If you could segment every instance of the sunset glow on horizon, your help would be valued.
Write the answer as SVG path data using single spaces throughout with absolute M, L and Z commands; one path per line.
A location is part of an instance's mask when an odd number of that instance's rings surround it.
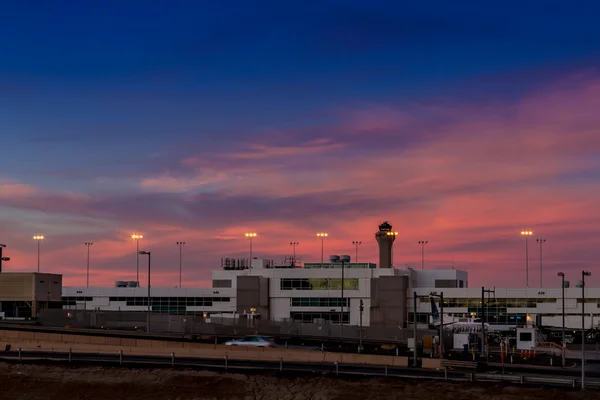
M 152 252 L 153 282 L 160 286 L 178 286 L 180 241 L 185 240 L 184 287 L 210 286 L 210 271 L 220 268 L 222 257 L 246 258 L 250 255 L 279 262 L 295 253 L 301 262 L 317 262 L 331 254 L 359 254 L 360 261 L 378 263 L 377 226 L 387 219 L 395 235 L 393 258 L 395 267 L 421 269 L 423 251 L 425 269 L 453 268 L 469 271 L 469 286 L 521 287 L 525 285 L 525 239 L 529 236 L 529 276 L 539 283 L 539 252 L 543 249 L 544 285 L 559 287 L 558 270 L 574 281 L 581 270 L 594 270 L 600 255 L 598 228 L 600 221 L 600 79 L 598 43 L 600 28 L 593 11 L 584 16 L 565 10 L 555 14 L 546 8 L 519 6 L 519 13 L 481 10 L 474 1 L 470 5 L 354 6 L 326 2 L 307 13 L 287 5 L 228 8 L 220 4 L 191 5 L 185 14 L 171 19 L 160 6 L 126 7 L 116 13 L 73 2 L 53 9 L 31 10 L 19 5 L 6 6 L 17 16 L 0 27 L 1 36 L 14 38 L 0 45 L 5 58 L 0 76 L 0 123 L 3 153 L 0 174 L 0 243 L 6 244 L 3 272 L 34 271 L 37 267 L 37 235 L 43 234 L 41 272 L 62 273 L 65 286 L 85 286 L 87 250 L 90 254 L 90 286 L 112 286 L 115 280 L 136 280 L 136 248 Z M 589 285 L 600 286 L 600 274 L 592 274 Z

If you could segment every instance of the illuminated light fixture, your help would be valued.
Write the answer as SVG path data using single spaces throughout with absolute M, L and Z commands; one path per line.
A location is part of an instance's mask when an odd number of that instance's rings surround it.
M 42 235 L 34 235 L 33 238 L 33 240 L 37 241 L 37 259 L 38 257 L 37 264 L 37 271 L 39 274 L 40 270 L 40 243 L 46 238 Z
M 253 252 L 253 239 L 257 237 L 257 233 L 255 232 L 246 232 L 245 235 L 246 238 L 249 239 L 250 246 L 249 257 L 249 266 L 250 270 L 252 268 Z

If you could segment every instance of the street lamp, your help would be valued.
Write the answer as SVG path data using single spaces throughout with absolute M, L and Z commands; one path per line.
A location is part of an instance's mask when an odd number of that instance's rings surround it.
M 338 255 L 333 255 L 329 258 L 337 262 L 341 262 L 341 288 L 340 321 L 341 327 L 340 336 L 343 341 L 343 336 L 344 314 L 344 306 L 345 302 L 344 295 L 344 289 L 345 277 L 344 273 L 345 269 L 345 263 L 350 263 L 350 256 L 346 255 L 336 256 Z
M 582 326 L 581 341 L 582 339 L 581 348 L 582 354 L 581 365 L 582 363 L 581 370 L 581 387 L 582 391 L 585 387 L 585 379 L 585 276 L 591 276 L 591 272 L 582 270 L 582 280 L 581 284 L 582 292 L 582 314 L 581 312 L 582 320 Z
M 182 286 L 182 259 L 183 247 L 186 243 L 182 241 L 179 241 L 175 243 L 179 246 L 179 288 L 183 287 Z
M 245 232 L 245 237 L 249 239 L 250 245 L 250 250 L 249 255 L 250 263 L 249 267 L 252 268 L 253 252 L 253 239 L 258 236 L 256 232 L 247 232 L 246 234 Z
M 90 288 L 89 287 L 89 280 L 90 260 L 90 248 L 93 244 L 93 242 L 86 242 L 84 243 L 87 248 L 87 266 L 86 271 L 87 269 L 86 276 L 86 287 Z
M 525 245 L 526 253 L 526 260 L 525 258 L 526 266 L 526 287 L 529 288 L 529 281 L 528 268 L 529 264 L 528 253 L 528 240 L 529 236 L 533 235 L 533 231 L 521 231 L 521 235 L 525 237 L 525 241 L 526 247 Z
M 290 242 L 290 244 L 293 248 L 293 265 L 295 268 L 296 264 L 296 246 L 299 245 L 299 242 Z
M 424 241 L 420 240 L 422 241 L 418 241 L 418 245 L 419 243 L 421 246 L 422 270 L 424 270 L 424 252 L 425 246 L 428 242 L 429 241 Z
M 362 241 L 353 241 L 352 243 L 355 247 L 355 262 L 358 263 L 358 246 L 362 244 Z
M 40 270 L 40 242 L 46 238 L 42 235 L 35 235 L 32 239 L 37 241 L 37 271 L 39 274 Z
M 148 299 L 147 318 L 147 334 L 150 334 L 150 324 L 151 302 L 151 252 L 143 251 L 139 251 L 138 254 L 141 255 L 148 255 L 148 280 L 147 295 Z
M 5 244 L 0 244 L 0 274 L 2 271 L 2 261 L 10 261 L 10 257 L 3 257 L 2 252 L 3 252 L 3 248 L 7 247 L 6 246 Z
M 324 257 L 324 241 L 327 236 L 328 238 L 328 233 L 324 232 L 319 232 L 318 234 L 317 232 L 317 237 L 320 237 L 321 241 L 321 267 L 323 267 Z
M 558 272 L 558 276 L 562 278 L 561 286 L 562 288 L 562 366 L 565 367 L 565 345 L 566 347 L 565 340 L 565 288 L 569 288 L 569 282 L 565 280 L 565 274 L 562 272 Z
M 546 239 L 544 238 L 538 238 L 537 237 L 536 242 L 538 242 L 540 246 L 540 288 L 544 287 L 543 286 L 542 281 L 542 277 L 543 257 L 543 245 L 546 241 Z
M 136 241 L 136 280 L 139 287 L 139 253 L 140 255 L 139 246 L 139 242 L 143 237 L 143 235 L 135 234 L 131 234 L 131 239 Z

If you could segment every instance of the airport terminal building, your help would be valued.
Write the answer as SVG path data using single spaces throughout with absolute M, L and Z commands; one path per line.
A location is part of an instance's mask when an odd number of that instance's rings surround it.
M 392 226 L 383 222 L 375 236 L 380 248 L 379 267 L 372 263 L 353 263 L 348 256 L 331 257 L 328 263 L 306 263 L 301 267 L 292 259 L 280 264 L 264 259 L 223 259 L 221 269 L 212 272 L 212 288 L 176 288 L 152 287 L 150 297 L 151 311 L 175 315 L 228 316 L 251 316 L 255 318 L 283 321 L 291 319 L 308 323 L 312 322 L 369 326 L 396 324 L 400 327 L 406 327 L 413 322 L 415 310 L 418 324 L 429 324 L 431 312 L 430 295 L 434 293 L 444 297 L 444 317 L 447 321 L 465 318 L 479 318 L 499 329 L 530 324 L 539 325 L 562 326 L 562 288 L 531 288 L 509 289 L 495 288 L 493 293 L 486 293 L 482 303 L 482 287 L 470 288 L 467 272 L 453 269 L 445 270 L 430 270 L 398 269 L 393 267 L 391 251 L 395 235 L 390 235 Z M 87 288 L 63 287 L 63 308 L 84 310 L 148 311 L 148 290 L 134 282 L 117 282 L 116 287 L 108 288 L 93 287 Z M 567 288 L 565 292 L 566 327 L 581 328 L 581 288 Z M 600 320 L 600 289 L 585 289 L 585 324 L 587 328 L 598 327 Z M 414 292 L 417 293 L 416 311 L 414 305 Z

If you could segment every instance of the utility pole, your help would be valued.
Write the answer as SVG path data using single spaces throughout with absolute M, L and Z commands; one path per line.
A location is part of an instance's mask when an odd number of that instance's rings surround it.
M 485 306 L 485 294 L 488 293 L 492 293 L 496 294 L 494 289 L 486 289 L 482 286 L 482 295 L 481 300 L 482 306 L 482 310 L 481 333 L 481 344 L 482 342 L 481 352 L 482 356 L 487 354 L 485 345 L 486 341 L 485 320 L 486 313 L 484 312 L 486 311 Z M 486 360 L 487 360 L 487 356 L 486 356 Z
M 295 242 L 290 242 L 290 246 L 294 247 L 293 248 L 293 265 L 295 268 L 296 264 L 296 246 L 300 245 L 299 244 L 299 242 L 293 241 Z
M 542 273 L 543 269 L 543 245 L 546 241 L 546 239 L 544 238 L 538 238 L 535 240 L 539 243 L 540 247 L 540 287 L 541 289 L 543 284 L 542 281 L 543 277 Z
M 355 247 L 355 263 L 358 263 L 358 246 L 362 244 L 362 241 L 353 241 L 352 243 Z
M 529 288 L 529 273 L 528 269 L 529 267 L 528 246 L 528 237 L 534 234 L 533 233 L 532 231 L 521 231 L 521 235 L 525 237 L 525 256 L 526 276 L 526 288 Z
M 328 237 L 328 233 L 324 232 L 320 232 L 318 233 L 317 234 L 317 238 L 318 236 L 321 240 L 321 268 L 323 267 L 324 257 L 324 242 L 326 237 Z
M 417 241 L 419 242 L 417 243 L 421 245 L 421 250 L 422 266 L 422 270 L 424 270 L 424 255 L 425 245 L 429 242 L 426 240 Z
M 177 241 L 176 243 L 179 247 L 179 288 L 183 287 L 182 286 L 182 264 L 183 246 L 187 243 L 183 241 Z

